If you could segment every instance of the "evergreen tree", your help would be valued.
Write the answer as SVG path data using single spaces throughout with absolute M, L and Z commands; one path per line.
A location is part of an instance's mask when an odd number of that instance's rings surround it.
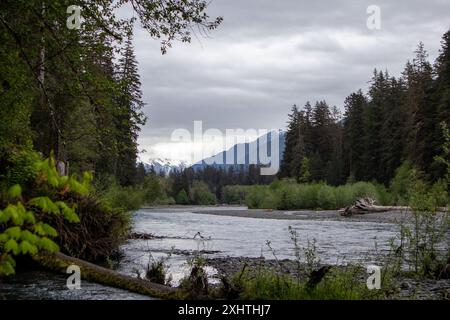
M 358 92 L 352 94 L 346 98 L 344 106 L 345 107 L 344 122 L 344 150 L 347 176 L 352 180 L 363 180 L 365 176 L 365 172 L 367 169 L 364 163 L 365 140 L 364 116 L 368 101 L 360 89 Z
M 447 128 L 450 128 L 450 30 L 444 34 L 442 41 L 442 48 L 434 66 L 435 73 L 437 78 L 436 79 L 434 89 L 434 101 L 436 105 L 434 121 L 435 126 L 434 137 L 435 144 L 434 145 L 436 155 L 440 155 L 445 154 L 444 146 L 448 138 L 444 134 L 444 130 L 436 124 L 441 122 L 445 123 Z M 442 161 L 434 161 L 430 167 L 430 173 L 435 180 L 441 177 L 445 176 L 447 168 Z
M 138 147 L 137 140 L 140 129 L 146 122 L 146 118 L 142 111 L 144 104 L 142 100 L 141 83 L 136 59 L 132 42 L 132 37 L 130 34 L 125 44 L 123 55 L 119 60 L 117 77 L 121 94 L 118 98 L 118 113 L 115 119 L 115 125 L 117 132 L 118 159 L 117 174 L 119 181 L 124 185 L 130 185 L 134 183 L 133 178 L 136 173 L 136 156 L 138 152 Z

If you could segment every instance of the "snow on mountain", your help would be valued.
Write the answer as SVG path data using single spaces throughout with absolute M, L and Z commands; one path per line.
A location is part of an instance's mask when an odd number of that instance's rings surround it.
M 188 166 L 186 162 L 181 161 L 177 160 L 166 159 L 156 158 L 158 159 L 153 159 L 149 162 L 144 164 L 144 166 L 147 172 L 150 172 L 152 169 L 158 174 L 164 173 L 162 174 L 167 175 L 174 170 L 181 170 L 187 167 Z

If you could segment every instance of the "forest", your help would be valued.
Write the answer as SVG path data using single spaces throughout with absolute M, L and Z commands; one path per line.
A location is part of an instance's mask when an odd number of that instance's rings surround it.
M 117 204 L 120 199 L 107 197 L 117 189 L 124 191 L 138 183 L 137 155 L 139 151 L 137 140 L 140 129 L 148 120 L 143 111 L 144 105 L 137 63 L 133 43 L 133 28 L 138 23 L 148 34 L 148 41 L 159 41 L 164 55 L 174 41 L 190 42 L 193 35 L 193 27 L 206 33 L 215 29 L 222 21 L 221 17 L 211 18 L 206 14 L 207 1 L 188 0 L 179 2 L 167 1 L 154 2 L 143 0 L 98 1 L 8 0 L 0 2 L 0 271 L 0 275 L 14 274 L 16 258 L 46 251 L 61 251 L 92 261 L 105 261 L 116 254 L 118 246 L 128 233 L 130 225 L 129 207 Z M 122 6 L 133 12 L 133 18 L 122 18 L 116 13 Z M 81 15 L 77 19 L 69 9 L 75 6 Z M 141 205 L 130 198 L 135 208 Z
M 433 188 L 445 194 L 449 187 L 448 168 L 449 159 L 450 96 L 450 30 L 443 37 L 439 56 L 432 65 L 423 44 L 419 43 L 412 60 L 407 62 L 401 75 L 397 78 L 384 71 L 374 70 L 367 92 L 360 90 L 350 94 L 345 100 L 343 112 L 336 106 L 330 107 L 324 100 L 313 103 L 307 102 L 302 109 L 294 105 L 288 120 L 283 157 L 280 170 L 276 177 L 259 176 L 259 168 L 255 165 L 244 167 L 234 166 L 227 170 L 210 167 L 195 171 L 188 169 L 180 173 L 174 172 L 170 178 L 172 188 L 168 192 L 176 199 L 179 192 L 190 194 L 195 181 L 204 181 L 219 202 L 235 204 L 246 204 L 252 207 L 287 209 L 338 209 L 350 204 L 359 197 L 370 196 L 382 204 L 407 204 L 408 192 L 415 180 L 425 180 Z M 440 203 L 445 206 L 448 198 L 444 195 Z M 297 200 L 285 201 L 283 197 Z M 191 197 L 191 203 L 198 203 Z M 210 204 L 215 202 L 207 201 L 203 204 Z M 271 188 L 263 187 L 270 184 Z

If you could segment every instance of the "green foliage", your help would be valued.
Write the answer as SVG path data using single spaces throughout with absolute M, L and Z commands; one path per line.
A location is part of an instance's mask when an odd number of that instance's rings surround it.
M 438 278 L 443 274 L 449 259 L 450 245 L 448 241 L 448 233 L 450 229 L 450 225 L 449 212 L 440 212 L 438 208 L 446 198 L 448 202 L 446 183 L 439 183 L 431 187 L 422 180 L 417 180 L 411 190 L 409 204 L 412 210 L 413 216 L 413 220 L 405 223 L 400 223 L 400 231 L 397 241 L 393 246 L 400 260 L 399 264 L 405 262 L 410 271 L 417 277 Z
M 160 178 L 153 174 L 149 174 L 144 178 L 144 182 L 142 186 L 144 193 L 144 200 L 145 204 L 150 204 L 160 203 L 162 200 L 167 198 L 167 195 L 165 191 L 161 182 L 161 178 Z
M 296 278 L 290 275 L 282 274 L 270 269 L 261 269 L 256 271 L 248 271 L 243 274 L 236 275 L 233 281 L 233 287 L 239 288 L 240 294 L 239 298 L 245 300 L 359 300 L 372 298 L 371 291 L 370 293 L 362 280 L 358 279 L 357 273 L 362 271 L 356 267 L 346 267 L 344 270 L 334 269 L 315 287 L 311 289 L 306 285 L 305 281 L 300 281 Z
M 7 189 L 8 186 L 18 185 L 26 189 L 29 183 L 33 183 L 37 175 L 38 169 L 35 164 L 40 160 L 40 156 L 35 152 L 25 149 L 22 150 L 14 150 L 6 155 L 4 159 L 6 163 L 4 167 L 0 169 L 0 178 L 3 189 Z
M 0 212 L 0 275 L 9 275 L 14 273 L 15 262 L 13 257 L 20 255 L 34 255 L 43 250 L 51 252 L 59 251 L 59 247 L 51 238 L 58 237 L 58 232 L 50 225 L 45 222 L 48 216 L 58 216 L 73 223 L 81 221 L 75 211 L 75 206 L 70 206 L 62 201 L 54 201 L 48 195 L 37 196 L 30 198 L 22 195 L 22 186 L 13 184 L 3 196 L 4 207 Z M 85 194 L 89 189 L 90 175 L 86 174 L 80 182 L 74 177 L 62 177 L 58 175 L 53 159 L 38 160 L 34 164 L 36 182 L 43 192 L 64 194 L 68 193 Z M 32 176 L 27 174 L 22 176 L 23 182 L 28 183 Z M 25 154 L 25 159 L 29 158 Z
M 350 205 L 360 198 L 366 197 L 370 197 L 376 200 L 380 205 L 387 205 L 390 201 L 390 196 L 387 191 L 383 186 L 370 183 L 362 182 L 335 187 L 324 184 L 298 184 L 290 180 L 281 180 L 269 186 L 250 186 L 244 187 L 246 191 L 245 196 L 245 204 L 250 208 L 289 210 L 312 209 L 336 210 Z M 230 186 L 227 190 L 228 194 L 232 190 L 240 190 L 243 186 Z
M 95 197 L 98 197 L 105 206 L 114 210 L 121 210 L 129 212 L 138 210 L 145 202 L 146 197 L 151 190 L 148 190 L 141 186 L 132 186 L 124 187 L 120 185 L 115 177 L 110 175 L 100 177 L 95 183 L 94 191 Z
M 334 188 L 326 185 L 323 185 L 319 190 L 317 194 L 317 204 L 319 208 L 324 209 L 333 209 L 337 208 L 337 202 L 335 190 Z
M 395 177 L 392 180 L 390 186 L 390 192 L 392 195 L 394 203 L 401 205 L 408 205 L 410 197 L 414 186 L 417 182 L 421 175 L 419 171 L 415 169 L 410 161 L 405 161 L 396 171 Z
M 190 299 L 198 299 L 207 298 L 209 293 L 209 286 L 208 277 L 207 273 L 205 269 L 205 259 L 198 253 L 193 257 L 187 260 L 187 265 L 189 269 L 189 274 L 180 281 L 180 288 L 185 291 Z
M 253 269 L 244 268 L 230 279 L 222 279 L 223 286 L 222 291 L 225 298 L 237 298 L 245 300 L 354 300 L 381 298 L 386 298 L 386 290 L 375 292 L 368 290 L 364 281 L 365 269 L 359 264 L 350 264 L 346 266 L 325 267 L 327 271 L 322 274 L 322 278 L 318 279 L 316 275 L 321 266 L 317 254 L 317 249 L 315 241 L 308 241 L 307 247 L 303 247 L 299 244 L 297 231 L 289 227 L 290 237 L 293 243 L 297 266 L 297 270 L 292 274 L 286 273 L 281 262 L 276 258 L 276 254 L 268 241 L 269 248 L 279 265 L 275 267 L 268 267 L 261 265 Z M 382 279 L 382 288 L 390 288 L 387 279 Z
M 171 277 L 167 275 L 169 267 L 167 263 L 171 256 L 170 254 L 166 256 L 156 259 L 150 254 L 148 265 L 147 263 L 147 269 L 145 274 L 145 278 L 151 282 L 170 286 L 171 281 Z
M 216 196 L 211 192 L 207 184 L 201 181 L 194 181 L 192 188 L 191 187 L 192 197 L 193 203 L 199 205 L 215 205 L 217 202 Z
M 190 203 L 190 200 L 188 196 L 186 191 L 183 188 L 178 194 L 176 198 L 176 202 L 177 204 L 186 205 Z
M 301 175 L 299 178 L 299 182 L 302 183 L 307 183 L 311 182 L 311 174 L 310 169 L 311 167 L 310 160 L 308 157 L 304 157 L 302 160 L 300 169 Z
M 224 203 L 236 205 L 237 204 L 241 205 L 245 203 L 245 199 L 249 188 L 248 186 L 224 186 L 222 190 L 222 202 Z

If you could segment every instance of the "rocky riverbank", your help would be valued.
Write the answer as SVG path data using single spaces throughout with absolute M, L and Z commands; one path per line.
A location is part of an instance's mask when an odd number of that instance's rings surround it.
M 259 268 L 267 268 L 279 272 L 295 276 L 299 275 L 297 262 L 293 260 L 278 260 L 259 258 L 235 257 L 224 257 L 222 258 L 210 258 L 206 259 L 206 264 L 211 267 L 215 268 L 218 272 L 218 277 L 225 276 L 229 278 L 238 273 L 242 272 L 244 267 L 250 270 L 256 270 Z M 403 277 L 394 281 L 391 299 L 407 299 L 430 300 L 450 300 L 450 279 L 435 280 L 429 279 L 415 279 Z M 366 281 L 365 275 L 361 275 L 361 281 Z M 300 276 L 307 276 L 301 272 L 300 271 Z

